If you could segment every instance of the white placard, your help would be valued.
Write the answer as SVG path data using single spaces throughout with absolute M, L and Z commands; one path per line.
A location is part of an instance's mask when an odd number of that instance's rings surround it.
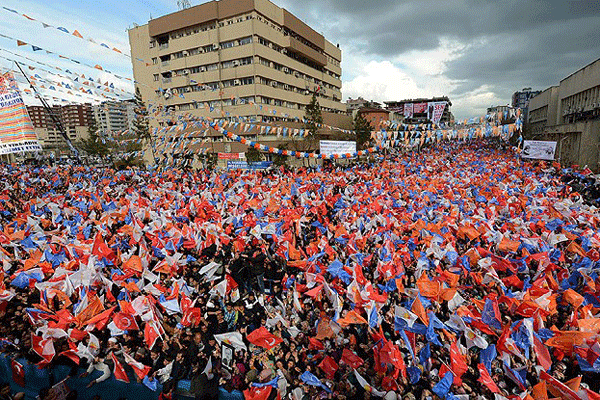
M 555 156 L 556 146 L 557 142 L 551 141 L 537 141 L 525 140 L 522 153 L 522 157 L 526 158 L 546 160 L 554 160 Z
M 352 154 L 356 153 L 356 141 L 326 141 L 320 140 L 320 151 L 322 155 L 330 156 L 336 154 Z

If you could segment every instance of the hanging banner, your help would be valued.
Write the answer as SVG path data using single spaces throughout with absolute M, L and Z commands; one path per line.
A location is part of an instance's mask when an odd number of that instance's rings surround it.
M 413 103 L 408 103 L 404 104 L 404 109 L 403 113 L 405 118 L 412 118 L 413 114 Z
M 250 170 L 265 169 L 269 168 L 273 163 L 272 161 L 259 161 L 255 162 L 239 161 L 227 161 L 227 169 L 248 169 Z
M 8 72 L 5 74 L 0 75 L 0 154 L 4 154 L 19 153 L 27 151 L 41 151 L 42 149 L 38 142 L 34 129 L 20 94 L 12 73 Z
M 245 153 L 218 153 L 218 159 L 223 160 L 244 160 L 245 158 Z
M 437 124 L 439 123 L 443 115 L 444 110 L 447 103 L 448 102 L 442 101 L 440 102 L 429 102 L 428 105 L 428 118 L 432 123 Z
M 427 111 L 427 109 L 428 103 L 415 103 L 413 106 L 413 115 L 415 114 L 419 114 L 426 113 Z
M 356 141 L 330 141 L 320 140 L 320 151 L 321 155 L 329 156 L 333 154 L 352 154 L 356 153 Z
M 525 140 L 523 146 L 522 157 L 526 158 L 546 160 L 554 160 L 556 147 L 557 142 L 549 141 L 537 141 Z

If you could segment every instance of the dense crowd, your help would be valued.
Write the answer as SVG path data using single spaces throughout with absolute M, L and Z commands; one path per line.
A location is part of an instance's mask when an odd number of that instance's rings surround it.
M 285 399 L 408 399 L 599 398 L 600 383 L 599 308 L 600 212 L 573 188 L 557 164 L 523 163 L 515 153 L 492 142 L 440 145 L 415 153 L 395 154 L 375 163 L 350 167 L 282 169 L 259 171 L 110 170 L 79 167 L 0 167 L 0 261 L 3 271 L 0 289 L 0 333 L 2 352 L 46 368 L 68 364 L 74 377 L 85 367 L 90 387 L 108 379 L 136 380 L 160 391 L 163 399 L 175 398 L 179 382 L 191 380 L 189 391 L 198 399 L 230 398 Z

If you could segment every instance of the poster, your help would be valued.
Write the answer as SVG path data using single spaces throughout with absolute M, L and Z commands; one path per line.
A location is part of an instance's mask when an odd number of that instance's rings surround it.
M 404 108 L 403 113 L 405 118 L 412 118 L 413 114 L 413 103 L 406 103 L 405 105 L 404 103 Z
M 557 142 L 551 141 L 537 141 L 525 140 L 523 146 L 522 157 L 525 158 L 537 159 L 546 160 L 554 160 L 555 156 L 556 146 Z
M 414 103 L 413 108 L 413 115 L 416 114 L 422 114 L 427 112 L 427 109 L 428 103 Z
M 320 154 L 328 156 L 334 154 L 352 154 L 356 153 L 356 141 L 332 141 L 320 140 Z
M 271 161 L 259 161 L 255 162 L 239 161 L 227 161 L 227 169 L 248 169 L 250 170 L 265 169 L 269 168 L 273 162 Z
M 18 153 L 28 151 L 41 151 L 42 149 L 37 140 L 37 137 L 25 106 L 11 72 L 8 72 L 4 74 L 0 74 L 0 154 L 5 154 Z
M 219 151 L 218 155 L 218 159 L 225 160 L 241 160 L 245 159 L 245 153 L 220 153 Z
M 229 371 L 233 371 L 233 362 L 234 348 L 230 345 L 226 343 L 223 342 L 222 345 L 222 355 L 221 353 L 222 359 L 222 366 Z
M 442 101 L 440 102 L 429 102 L 428 105 L 428 118 L 431 122 L 438 125 L 443 115 L 444 110 L 447 103 L 448 102 Z

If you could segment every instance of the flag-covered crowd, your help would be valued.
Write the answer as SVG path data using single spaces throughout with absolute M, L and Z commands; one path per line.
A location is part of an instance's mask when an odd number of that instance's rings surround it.
M 328 169 L 306 168 L 251 172 L 231 171 L 130 170 L 118 171 L 78 167 L 0 167 L 0 347 L 14 360 L 23 358 L 41 368 L 70 365 L 72 377 L 89 377 L 89 387 L 110 379 L 142 382 L 165 399 L 176 398 L 178 383 L 191 380 L 188 390 L 197 398 L 294 399 L 600 399 L 600 346 L 597 341 L 600 330 L 600 212 L 565 182 L 558 164 L 523 163 L 515 153 L 491 141 L 468 144 L 441 144 L 421 152 L 390 155 L 376 163 Z

